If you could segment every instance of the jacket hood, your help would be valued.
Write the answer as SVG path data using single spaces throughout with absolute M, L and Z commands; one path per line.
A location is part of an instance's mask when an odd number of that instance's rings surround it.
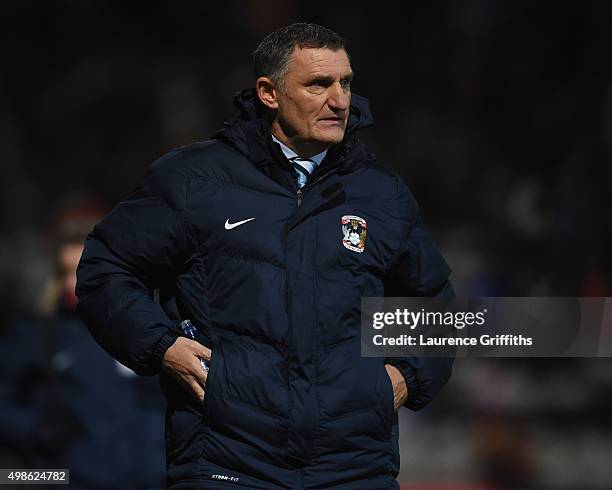
M 255 89 L 249 88 L 235 94 L 234 99 L 234 105 L 239 111 L 238 115 L 224 123 L 225 127 L 212 136 L 223 140 L 244 154 L 254 163 L 258 165 L 269 162 L 271 151 L 270 126 L 272 121 L 271 114 L 260 101 L 256 94 Z M 351 99 L 348 122 L 343 141 L 335 147 L 339 153 L 347 155 L 355 142 L 355 132 L 373 125 L 373 119 L 369 106 L 369 101 L 365 98 L 353 93 Z

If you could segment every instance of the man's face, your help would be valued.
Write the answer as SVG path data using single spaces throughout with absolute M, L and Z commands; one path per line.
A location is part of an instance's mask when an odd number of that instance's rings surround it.
M 334 51 L 324 48 L 301 48 L 296 45 L 284 81 L 284 87 L 277 91 L 278 110 L 277 121 L 285 135 L 297 146 L 311 149 L 317 153 L 342 141 L 347 124 L 351 96 L 350 85 L 353 75 L 348 57 L 344 49 Z

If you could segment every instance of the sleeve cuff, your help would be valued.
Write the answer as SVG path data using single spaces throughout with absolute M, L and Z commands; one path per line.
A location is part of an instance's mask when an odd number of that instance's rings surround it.
M 152 365 L 153 374 L 157 374 L 161 369 L 162 365 L 162 361 L 166 351 L 176 340 L 179 336 L 176 332 L 168 331 L 160 338 L 153 349 L 152 354 L 151 367 Z

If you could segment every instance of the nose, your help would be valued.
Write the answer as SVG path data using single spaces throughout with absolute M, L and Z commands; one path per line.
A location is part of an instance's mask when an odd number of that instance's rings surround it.
M 330 86 L 328 101 L 329 106 L 334 112 L 341 111 L 345 111 L 349 109 L 350 103 L 350 91 L 337 82 Z

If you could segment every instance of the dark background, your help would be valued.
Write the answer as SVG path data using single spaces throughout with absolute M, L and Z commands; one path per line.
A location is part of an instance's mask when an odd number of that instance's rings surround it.
M 173 147 L 208 138 L 233 113 L 232 94 L 253 84 L 249 54 L 269 31 L 297 20 L 324 24 L 345 37 L 356 76 L 352 90 L 369 98 L 376 125 L 364 136 L 383 164 L 400 172 L 421 204 L 426 221 L 452 269 L 455 287 L 462 296 L 611 296 L 610 184 L 612 177 L 612 85 L 610 77 L 612 2 L 457 1 L 414 3 L 255 0 L 250 1 L 146 3 L 90 1 L 10 2 L 2 6 L 0 29 L 4 38 L 0 79 L 0 309 L 6 324 L 23 315 L 34 315 L 53 265 L 50 251 L 58 216 L 86 204 L 108 209 L 135 186 L 153 161 Z M 612 457 L 612 364 L 607 360 L 520 360 L 457 361 L 454 378 L 441 397 L 422 413 L 402 412 L 402 483 L 422 488 L 425 483 L 460 488 L 488 484 L 493 488 L 612 488 Z

